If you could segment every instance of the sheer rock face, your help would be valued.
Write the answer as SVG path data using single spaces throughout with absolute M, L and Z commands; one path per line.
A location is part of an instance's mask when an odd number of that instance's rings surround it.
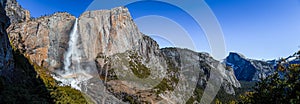
M 79 18 L 79 30 L 80 38 L 82 42 L 84 50 L 84 53 L 86 53 L 86 57 L 91 58 L 95 58 L 99 53 L 103 54 L 107 56 L 113 55 L 117 53 L 122 53 L 128 50 L 130 50 L 137 49 L 139 44 L 139 40 L 142 39 L 142 34 L 139 32 L 130 15 L 127 8 L 122 7 L 118 7 L 111 10 L 106 10 L 88 11 L 82 14 Z
M 236 53 L 231 52 L 228 57 L 227 57 L 225 61 L 227 65 L 233 68 L 235 72 L 235 76 L 236 76 L 238 80 L 247 81 L 258 81 L 261 77 L 263 78 L 274 72 L 274 68 L 273 64 L 268 63 L 268 62 L 256 60 L 248 59 L 243 56 L 243 55 Z
M 130 50 L 138 50 L 142 54 L 148 55 L 152 53 L 159 56 L 159 48 L 157 43 L 149 37 L 145 36 L 144 34 L 140 33 L 131 16 L 127 8 L 123 7 L 118 7 L 110 10 L 104 10 L 88 11 L 82 14 L 79 18 L 79 30 L 80 40 L 83 46 L 82 47 L 87 58 L 91 58 L 94 59 L 99 54 L 106 55 L 104 56 L 109 56 L 113 55 L 117 53 L 123 53 Z M 149 57 L 151 56 L 146 56 Z
M 114 68 L 117 68 L 123 70 L 130 70 L 130 66 L 129 62 L 138 61 L 138 63 L 133 63 L 136 64 L 143 65 L 151 70 L 152 76 L 150 75 L 149 79 L 162 78 L 164 77 L 162 73 L 165 73 L 163 69 L 166 69 L 166 63 L 163 56 L 160 51 L 157 43 L 152 39 L 144 34 L 140 33 L 137 27 L 133 21 L 127 8 L 122 7 L 118 7 L 110 10 L 106 10 L 88 11 L 84 13 L 80 16 L 78 21 L 79 37 L 80 44 L 82 44 L 81 49 L 85 56 L 82 61 L 94 61 L 95 59 L 98 67 L 99 73 L 105 75 L 106 69 L 108 65 Z M 121 92 L 127 95 L 134 95 L 141 90 L 135 90 L 131 87 L 137 85 L 134 87 L 140 87 L 139 84 L 135 83 L 132 81 L 122 81 L 124 83 L 120 83 L 120 80 L 113 80 L 107 83 L 113 91 L 111 93 L 116 94 L 119 99 L 123 99 L 121 95 L 120 97 L 117 93 Z M 125 83 L 133 86 L 122 86 Z M 124 72 L 117 75 L 124 76 Z M 132 58 L 130 57 L 134 57 L 137 56 L 140 58 Z M 106 58 L 110 58 L 109 62 Z M 122 90 L 117 88 L 122 87 Z M 91 94 L 94 92 L 87 92 Z M 96 90 L 92 91 L 100 92 Z
M 18 49 L 26 55 L 32 62 L 37 63 L 37 65 L 43 66 L 50 69 L 57 69 L 62 67 L 62 62 L 64 58 L 64 54 L 68 46 L 69 35 L 75 20 L 75 17 L 67 13 L 57 13 L 50 16 L 47 16 L 36 19 L 34 19 L 16 24 L 11 25 L 7 30 L 9 35 L 10 40 L 12 43 L 12 45 Z
M 7 0 L 5 9 L 6 11 L 6 15 L 10 18 L 10 22 L 13 24 L 25 21 L 29 21 L 31 17 L 30 18 L 30 13 L 29 11 L 24 9 L 20 6 L 16 0 Z
M 5 2 L 6 8 L 5 6 L 6 14 L 9 18 L 12 24 L 7 28 L 7 32 L 12 45 L 23 53 L 30 59 L 30 61 L 42 66 L 51 70 L 61 68 L 63 64 L 62 65 L 63 58 L 64 53 L 68 47 L 69 35 L 75 20 L 75 17 L 67 13 L 56 13 L 52 15 L 48 16 L 44 16 L 36 19 L 31 19 L 29 11 L 21 7 L 16 0 L 8 0 Z
M 83 51 L 84 57 L 81 61 L 88 61 L 86 62 L 94 61 L 96 57 L 98 66 L 104 66 L 105 64 L 103 60 L 99 59 L 98 55 L 102 56 L 114 58 L 121 57 L 115 54 L 123 53 L 128 59 L 130 54 L 135 53 L 143 58 L 140 61 L 148 67 L 155 69 L 161 69 L 166 68 L 166 64 L 164 59 L 161 53 L 160 53 L 158 44 L 152 39 L 144 34 L 140 33 L 131 16 L 127 8 L 123 7 L 118 7 L 110 10 L 106 10 L 88 11 L 82 14 L 79 18 L 78 26 L 79 32 L 79 42 Z M 122 61 L 117 59 L 111 62 L 117 63 L 115 61 L 117 60 Z M 128 67 L 127 65 L 122 67 Z
M 221 85 L 228 94 L 235 94 L 234 88 L 238 88 L 242 86 L 240 84 L 239 82 L 236 78 L 232 69 L 226 68 L 226 66 L 220 62 L 214 59 L 207 53 L 198 53 L 187 49 L 171 48 L 166 48 L 161 50 L 167 58 L 171 59 L 175 65 L 181 69 L 186 70 L 187 70 L 186 73 L 191 72 L 190 73 L 186 75 L 193 75 L 193 72 L 199 72 L 199 76 L 198 80 L 195 80 L 198 82 L 194 82 L 192 83 L 197 83 L 197 87 L 200 87 L 205 88 L 207 83 L 209 79 L 220 79 L 218 82 L 223 84 Z M 197 71 L 191 71 L 189 71 L 193 69 Z M 215 73 L 212 73 L 213 69 Z M 212 75 L 215 74 L 217 75 Z

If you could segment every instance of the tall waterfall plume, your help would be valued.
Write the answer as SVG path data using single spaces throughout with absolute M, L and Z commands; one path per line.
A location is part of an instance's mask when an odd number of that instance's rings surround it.
M 73 27 L 73 28 L 70 34 L 70 38 L 68 44 L 68 50 L 66 51 L 63 63 L 64 63 L 64 66 L 62 71 L 56 73 L 57 75 L 52 77 L 54 77 L 57 80 L 63 83 L 60 84 L 63 85 L 68 85 L 76 89 L 81 90 L 81 84 L 87 80 L 88 80 L 93 77 L 89 74 L 91 69 L 92 70 L 96 68 L 93 67 L 91 67 L 95 65 L 85 66 L 82 65 L 83 63 L 86 64 L 86 62 L 82 62 L 82 59 L 84 56 L 83 52 L 79 49 L 80 44 L 78 43 L 79 39 L 78 26 L 78 21 L 77 17 Z
M 78 34 L 78 19 L 76 18 L 73 28 L 70 35 L 70 39 L 68 45 L 69 43 L 69 47 L 65 55 L 64 62 L 64 69 L 67 73 L 71 71 L 70 69 L 73 59 L 78 64 L 80 63 L 80 59 L 81 57 L 80 52 L 79 52 L 77 47 L 78 37 L 79 37 Z M 80 65 L 77 65 L 77 67 L 76 65 L 74 69 L 73 67 L 73 71 L 75 71 L 75 69 L 79 69 Z

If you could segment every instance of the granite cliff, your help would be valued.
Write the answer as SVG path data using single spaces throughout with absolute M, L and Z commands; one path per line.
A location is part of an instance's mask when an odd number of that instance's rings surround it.
M 63 55 L 66 50 L 68 46 L 69 35 L 75 20 L 75 17 L 67 13 L 57 13 L 50 16 L 41 17 L 36 19 L 29 20 L 25 22 L 21 22 L 16 24 L 11 25 L 7 30 L 9 35 L 10 40 L 13 46 L 15 47 L 23 53 L 30 58 L 30 60 L 39 65 L 49 69 L 50 70 L 59 69 L 62 65 L 61 61 L 63 60 Z
M 17 0 L 3 0 L 1 1 L 6 1 L 5 7 L 6 15 L 10 18 L 10 22 L 13 24 L 22 22 L 30 20 L 31 16 L 30 18 L 30 12 L 27 10 L 21 7 L 22 6 L 18 4 Z
M 238 80 L 247 81 L 257 81 L 261 78 L 263 78 L 273 73 L 274 71 L 274 64 L 276 64 L 277 63 L 272 64 L 268 63 L 269 62 L 264 61 L 249 59 L 243 56 L 242 54 L 231 52 L 227 58 L 226 57 L 225 62 L 226 64 L 234 69 L 235 75 L 236 76 Z

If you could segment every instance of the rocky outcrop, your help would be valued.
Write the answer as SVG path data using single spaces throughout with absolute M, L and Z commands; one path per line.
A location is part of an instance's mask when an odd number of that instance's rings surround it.
M 136 49 L 139 45 L 139 40 L 142 39 L 142 34 L 139 32 L 130 15 L 127 8 L 122 7 L 118 7 L 111 10 L 104 10 L 88 11 L 82 14 L 79 18 L 79 23 L 78 25 L 80 37 L 81 42 L 82 42 L 84 53 L 86 53 L 86 57 L 91 58 L 95 58 L 99 53 L 103 54 L 107 56 L 113 55 L 117 53 L 122 53 L 128 50 Z
M 200 87 L 205 88 L 209 78 L 213 77 L 214 76 L 210 76 L 213 69 L 214 70 L 218 70 L 215 72 L 218 72 L 220 76 L 217 76 L 221 78 L 220 82 L 221 82 L 223 87 L 227 93 L 232 94 L 234 94 L 235 93 L 234 88 L 238 88 L 242 86 L 240 84 L 239 82 L 234 75 L 234 71 L 232 69 L 228 68 L 224 65 L 218 61 L 214 59 L 207 53 L 200 53 L 194 52 L 190 50 L 186 49 L 172 48 L 164 48 L 166 49 L 162 49 L 162 51 L 167 57 L 172 59 L 173 63 L 176 65 L 180 66 L 181 69 L 186 68 L 189 70 L 195 68 L 200 71 L 199 75 L 200 74 L 198 81 L 197 86 L 202 86 Z M 218 65 L 220 65 L 224 68 L 218 68 Z M 215 79 L 217 78 L 213 78 L 211 79 Z
M 9 19 L 6 15 L 6 13 L 4 9 L 5 4 L 6 0 L 1 0 L 0 11 L 0 44 L 0 76 L 6 77 L 4 78 L 8 80 L 11 79 L 13 77 L 12 75 L 14 67 L 14 64 L 12 51 L 6 30 L 6 29 L 10 24 Z
M 10 22 L 13 24 L 22 22 L 27 21 L 29 21 L 31 17 L 30 16 L 30 12 L 27 10 L 26 10 L 20 6 L 16 0 L 7 0 L 5 9 L 6 11 L 6 15 L 10 18 Z
M 247 81 L 257 81 L 261 78 L 263 78 L 270 74 L 274 72 L 274 68 L 273 64 L 268 63 L 268 62 L 256 60 L 248 59 L 242 55 L 240 54 L 231 52 L 227 58 L 225 60 L 226 65 L 231 67 L 234 69 L 235 75 L 236 76 L 238 80 Z
M 54 15 L 42 17 L 25 22 L 23 22 L 16 24 L 12 25 L 7 29 L 9 36 L 11 42 L 13 46 L 20 50 L 23 53 L 33 62 L 40 66 L 42 66 L 51 70 L 60 68 L 63 66 L 62 62 L 64 58 L 64 54 L 68 46 L 69 35 L 75 20 L 75 17 L 67 13 L 55 13 Z

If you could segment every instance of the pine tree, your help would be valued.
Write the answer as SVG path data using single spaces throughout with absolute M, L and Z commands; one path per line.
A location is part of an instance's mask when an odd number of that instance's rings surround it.
M 247 94 L 246 97 L 243 97 L 243 103 L 264 104 L 268 104 L 266 103 L 273 104 L 283 104 L 287 103 L 294 104 L 299 104 L 300 102 L 300 64 L 288 64 L 290 63 L 285 61 L 287 60 L 281 60 L 278 64 L 278 68 L 275 72 L 275 73 L 269 76 L 264 79 L 261 79 L 261 81 L 257 82 L 253 92 Z M 300 51 L 296 54 L 300 55 Z

